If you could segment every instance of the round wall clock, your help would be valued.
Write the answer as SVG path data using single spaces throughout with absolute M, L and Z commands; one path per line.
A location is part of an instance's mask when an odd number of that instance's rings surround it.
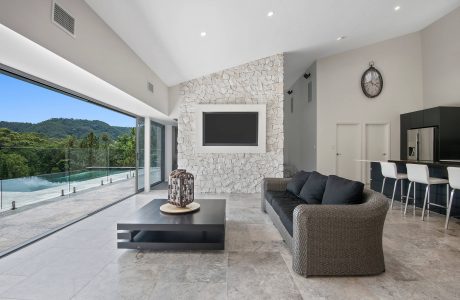
M 370 61 L 369 66 L 370 66 L 363 74 L 361 80 L 361 85 L 363 93 L 369 98 L 374 98 L 378 96 L 381 92 L 383 87 L 383 79 L 381 73 L 375 68 L 374 67 L 374 63 Z

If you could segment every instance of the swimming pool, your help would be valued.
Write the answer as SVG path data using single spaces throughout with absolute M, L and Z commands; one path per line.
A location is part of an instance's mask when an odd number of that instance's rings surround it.
M 95 169 L 75 171 L 68 173 L 58 173 L 35 176 L 25 177 L 3 180 L 1 188 L 3 192 L 33 192 L 54 187 L 62 186 L 62 185 L 85 181 L 93 179 L 100 178 L 122 173 L 132 173 L 136 170 L 133 168 L 111 168 L 109 169 Z

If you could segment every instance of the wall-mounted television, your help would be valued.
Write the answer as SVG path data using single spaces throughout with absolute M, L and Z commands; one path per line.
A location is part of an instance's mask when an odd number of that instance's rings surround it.
M 266 104 L 200 104 L 195 107 L 196 119 L 196 141 L 195 148 L 197 153 L 266 153 Z
M 258 112 L 203 112 L 202 122 L 203 121 L 203 136 L 202 146 L 258 146 Z

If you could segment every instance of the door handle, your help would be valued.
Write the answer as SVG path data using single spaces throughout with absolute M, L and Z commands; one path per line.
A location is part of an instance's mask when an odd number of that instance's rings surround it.
M 340 153 L 336 153 L 336 157 L 337 156 L 343 155 Z

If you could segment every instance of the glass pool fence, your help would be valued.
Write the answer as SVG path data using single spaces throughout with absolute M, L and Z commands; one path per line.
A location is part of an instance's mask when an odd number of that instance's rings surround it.
M 108 146 L 95 149 L 89 148 L 25 148 L 0 148 L 0 210 L 2 211 L 14 209 L 39 202 L 73 195 L 82 191 L 126 180 L 134 180 L 136 175 L 135 166 L 135 151 L 131 149 L 112 149 Z

